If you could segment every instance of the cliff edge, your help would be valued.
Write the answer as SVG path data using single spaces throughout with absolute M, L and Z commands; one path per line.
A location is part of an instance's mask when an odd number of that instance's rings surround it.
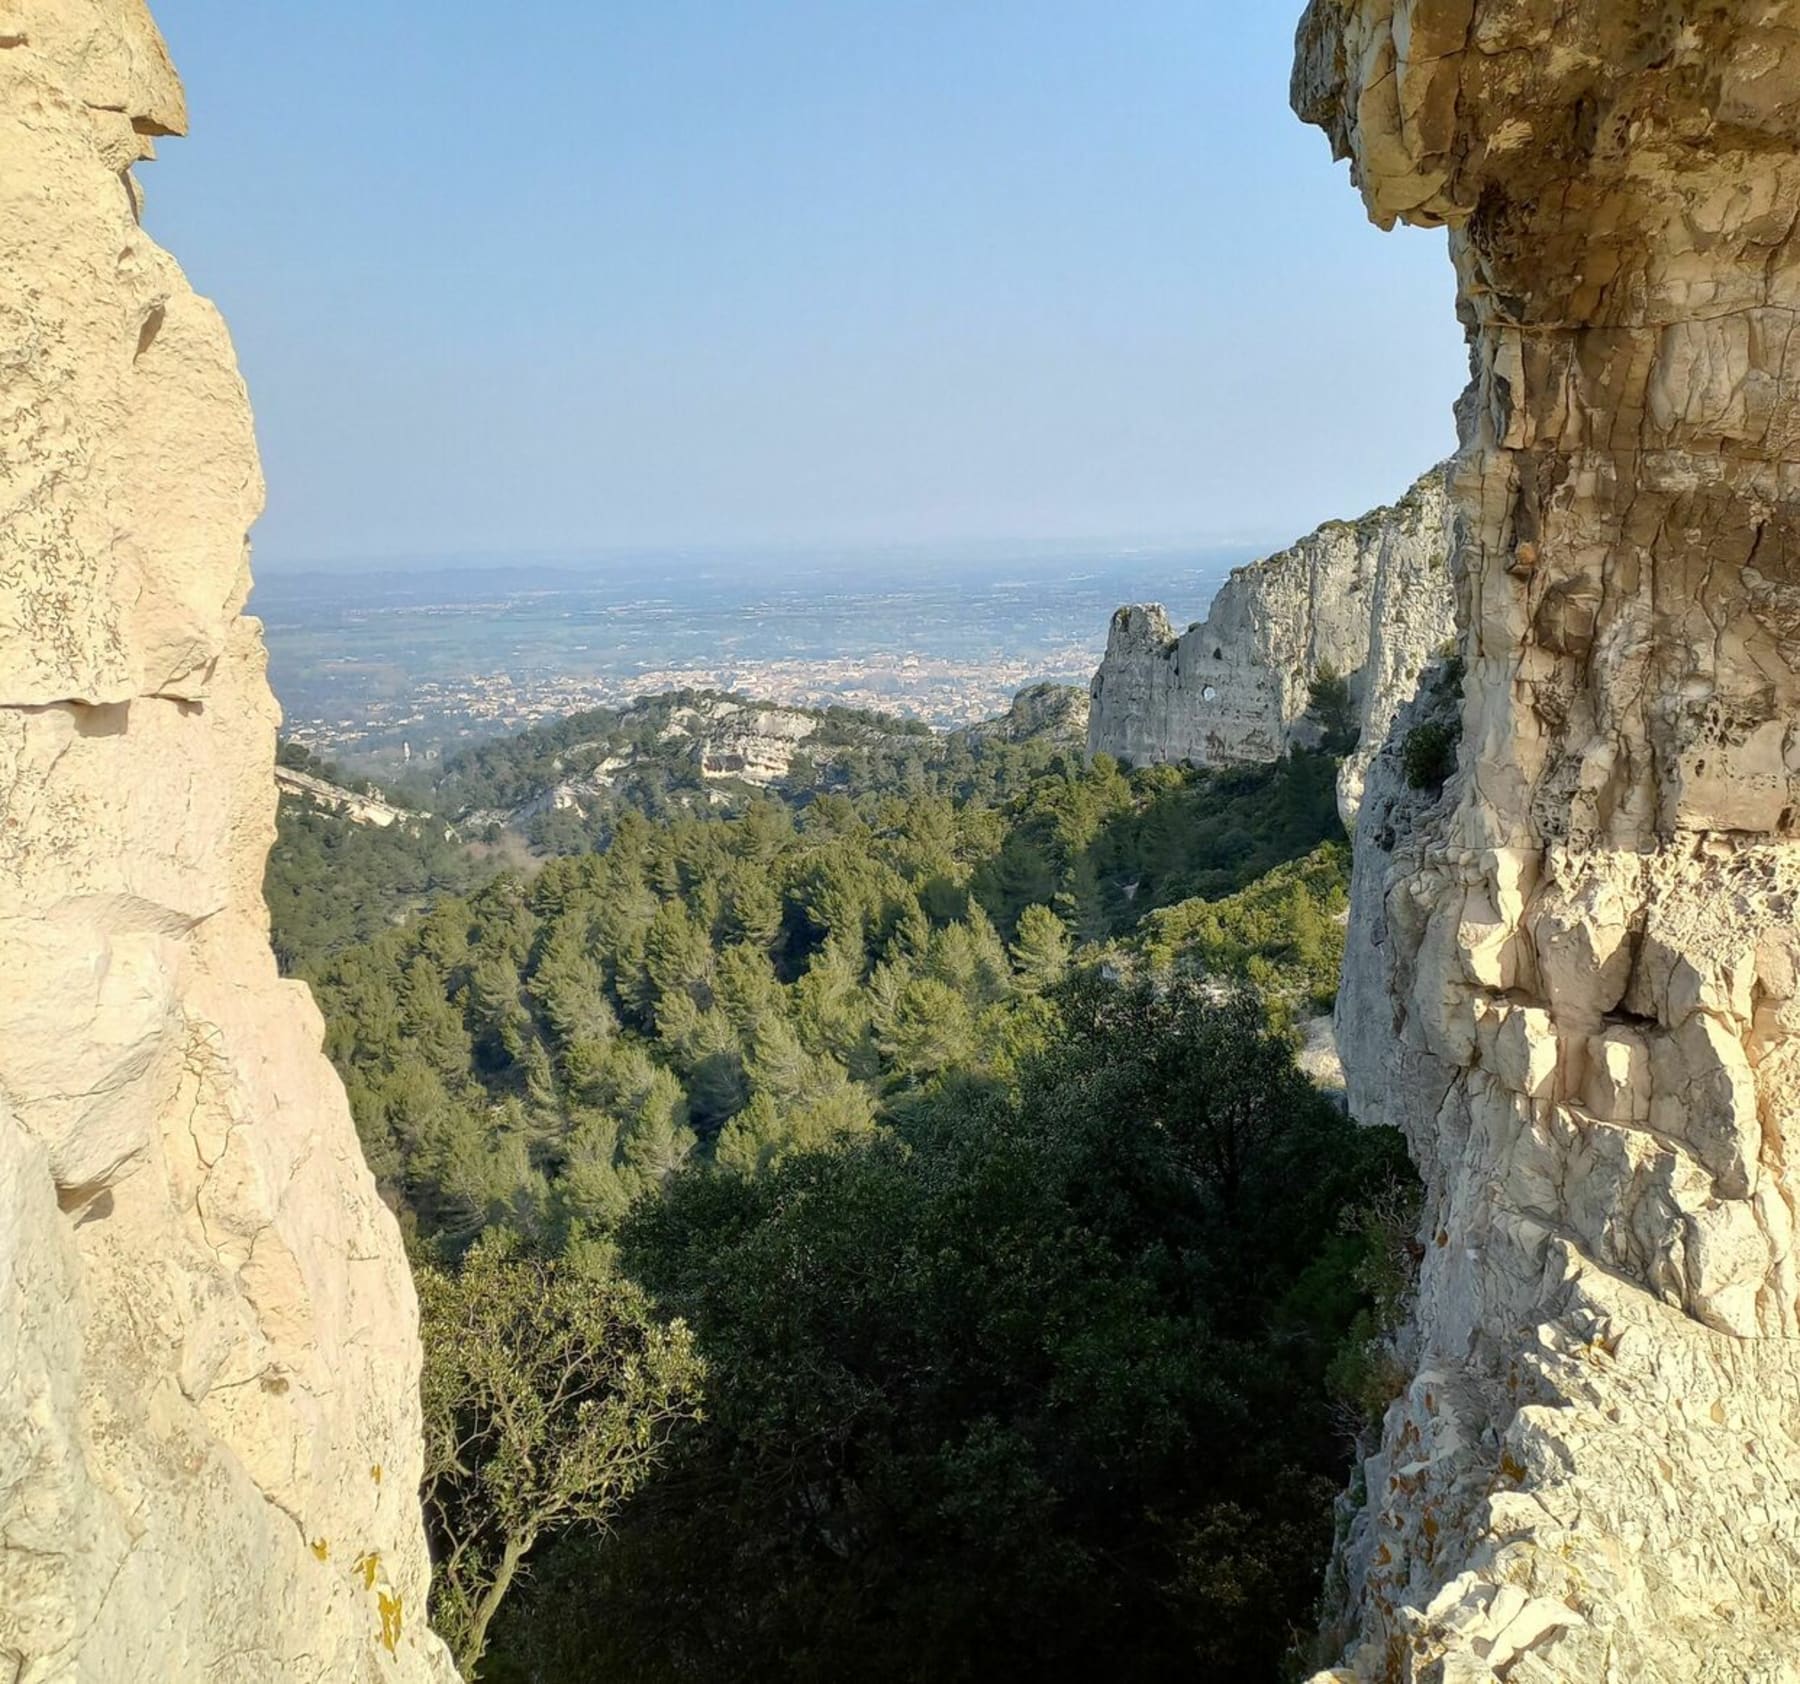
M 1342 1554 L 1346 1655 L 1330 1680 L 1568 1684 L 1768 1684 L 1800 1678 L 1800 1281 L 1794 1250 L 1800 1122 L 1800 448 L 1800 2 L 1727 0 L 1699 7 L 1565 0 L 1313 0 L 1299 31 L 1294 105 L 1330 135 L 1378 224 L 1447 225 L 1474 356 L 1451 485 L 1462 680 L 1421 701 L 1460 728 L 1460 760 L 1440 791 L 1407 787 L 1391 741 L 1374 766 L 1358 832 L 1339 1040 L 1356 1113 L 1406 1130 L 1426 1184 L 1413 1378 L 1388 1414 Z
M 132 166 L 186 124 L 182 92 L 142 0 L 6 0 L 0 7 L 0 606 L 0 1339 L 0 1673 L 24 1681 L 421 1681 L 452 1676 L 424 1622 L 428 1567 L 416 1493 L 421 1464 L 416 1311 L 398 1231 L 365 1169 L 340 1084 L 320 1053 L 322 1025 L 304 988 L 277 979 L 260 887 L 273 825 L 275 723 L 258 626 L 240 613 L 249 588 L 245 533 L 263 497 L 248 406 L 223 323 L 141 228 Z
M 1183 761 L 1203 765 L 1267 762 L 1314 735 L 1305 718 L 1312 681 L 1329 673 L 1346 680 L 1361 734 L 1340 781 L 1340 802 L 1348 821 L 1360 800 L 1363 773 L 1399 707 L 1414 693 L 1421 669 L 1437 655 L 1454 630 L 1444 468 L 1424 474 L 1401 499 L 1352 521 L 1330 521 L 1283 552 L 1235 570 L 1211 603 L 1207 618 L 1177 637 L 1160 604 L 1119 608 L 1111 623 L 1106 654 L 1091 686 L 1087 749 L 1138 764 Z

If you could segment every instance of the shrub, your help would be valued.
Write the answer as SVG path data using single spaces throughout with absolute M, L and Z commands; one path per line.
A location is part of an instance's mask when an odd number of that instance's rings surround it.
M 1460 727 L 1438 721 L 1431 721 L 1414 728 L 1406 737 L 1403 746 L 1403 763 L 1409 785 L 1414 789 L 1435 791 L 1440 790 L 1455 768 L 1457 746 L 1460 736 Z
M 1320 731 L 1320 745 L 1328 754 L 1345 755 L 1355 748 L 1359 733 L 1354 704 L 1348 681 L 1328 663 L 1321 663 L 1310 685 L 1306 717 Z

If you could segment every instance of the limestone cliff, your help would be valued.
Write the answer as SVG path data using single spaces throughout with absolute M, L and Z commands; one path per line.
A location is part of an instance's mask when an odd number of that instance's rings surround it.
M 1207 618 L 1177 637 L 1160 605 L 1121 607 L 1112 620 L 1106 654 L 1092 684 L 1087 748 L 1140 764 L 1174 760 L 1207 765 L 1271 760 L 1312 733 L 1304 718 L 1311 682 L 1327 669 L 1348 680 L 1362 730 L 1359 749 L 1346 765 L 1341 790 L 1347 818 L 1360 798 L 1362 774 L 1397 709 L 1413 692 L 1422 666 L 1436 655 L 1454 630 L 1442 468 L 1424 475 L 1396 504 L 1376 509 L 1355 522 L 1330 521 L 1286 551 L 1234 571 L 1213 601 Z
M 340 814 L 355 824 L 386 829 L 427 815 L 415 815 L 380 798 L 379 794 L 359 793 L 310 774 L 277 764 L 273 773 L 278 793 Z
M 1390 1412 L 1343 1559 L 1350 1629 L 1341 1679 L 1735 1684 L 1800 1679 L 1800 1287 L 1793 1234 L 1800 1096 L 1800 549 L 1800 1 L 1315 0 L 1299 31 L 1295 105 L 1347 156 L 1374 219 L 1448 226 L 1474 368 L 1452 482 L 1463 687 L 1442 702 L 1461 723 L 1460 768 L 1439 795 L 1406 789 L 1389 750 L 1376 765 L 1359 827 L 1340 1041 L 1356 1111 L 1406 1129 L 1427 1185 L 1413 1380 Z
M 416 1490 L 420 1467 L 415 1308 L 394 1220 L 375 1196 L 307 991 L 277 979 L 261 897 L 262 862 L 272 833 L 275 707 L 265 682 L 259 627 L 240 613 L 248 588 L 245 535 L 262 495 L 248 407 L 222 322 L 141 228 L 131 166 L 185 124 L 182 93 L 142 0 L 0 0 L 0 1025 L 0 1675 L 32 1684 L 412 1680 L 450 1676 L 424 1621 L 427 1568 Z
M 705 707 L 678 711 L 665 736 L 692 735 L 701 775 L 711 778 L 729 777 L 761 787 L 770 787 L 786 777 L 795 755 L 818 730 L 815 718 L 790 709 L 716 702 Z

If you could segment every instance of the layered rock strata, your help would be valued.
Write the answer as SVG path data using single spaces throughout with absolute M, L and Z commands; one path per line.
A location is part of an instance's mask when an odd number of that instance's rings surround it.
M 4 0 L 0 5 L 0 921 L 0 1675 L 24 1684 L 448 1679 L 448 1667 L 424 1623 L 428 1572 L 416 1490 L 421 1465 L 414 1302 L 395 1222 L 376 1197 L 306 989 L 279 981 L 267 939 L 260 878 L 273 827 L 275 712 L 257 625 L 240 614 L 249 586 L 244 535 L 263 497 L 248 407 L 223 323 L 140 226 L 132 166 L 185 123 L 181 89 L 141 0 Z
M 1391 1410 L 1341 1562 L 1350 1627 L 1339 1679 L 1772 1683 L 1800 1678 L 1800 1290 L 1794 1238 L 1800 1087 L 1800 265 L 1800 3 L 1793 1 L 1314 0 L 1299 33 L 1295 107 L 1327 130 L 1379 224 L 1447 225 L 1474 362 L 1452 487 L 1462 656 L 1460 766 L 1441 793 L 1409 789 L 1393 743 L 1376 766 L 1357 833 L 1352 931 L 1339 1034 L 1355 1110 L 1406 1129 L 1427 1184 L 1412 1380 Z
M 1091 685 L 1087 748 L 1138 764 L 1180 762 L 1208 765 L 1266 762 L 1316 735 L 1306 719 L 1311 684 L 1329 672 L 1347 680 L 1361 729 L 1359 747 L 1346 764 L 1342 789 L 1347 817 L 1356 810 L 1365 764 L 1379 746 L 1396 710 L 1414 692 L 1421 668 L 1439 652 L 1454 630 L 1443 469 L 1423 475 L 1400 500 L 1353 521 L 1331 521 L 1281 553 L 1234 571 L 1212 602 L 1207 618 L 1177 637 L 1161 605 L 1121 607 L 1112 618 L 1105 657 Z

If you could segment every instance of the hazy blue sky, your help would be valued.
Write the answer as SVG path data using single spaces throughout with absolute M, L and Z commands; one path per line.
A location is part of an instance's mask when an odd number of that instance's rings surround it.
M 1451 405 L 1465 368 L 1441 235 L 1375 232 L 1322 138 L 1286 111 L 1294 0 L 309 0 L 158 0 L 157 13 L 188 86 L 193 130 L 144 170 L 150 226 L 229 315 L 255 403 L 272 492 L 256 541 L 263 566 L 347 558 L 604 551 L 625 546 L 1036 537 L 1275 538 L 1391 496 L 1452 444 Z

